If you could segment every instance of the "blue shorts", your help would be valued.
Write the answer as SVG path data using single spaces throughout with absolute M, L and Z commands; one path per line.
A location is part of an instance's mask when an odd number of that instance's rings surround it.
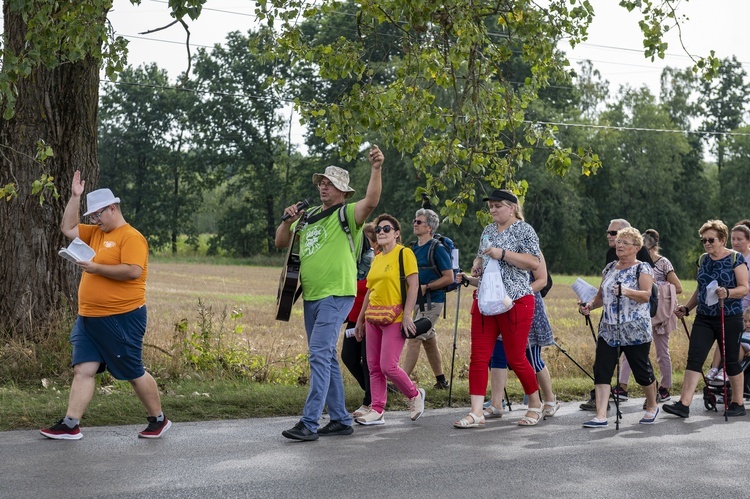
M 145 374 L 145 370 L 142 359 L 143 338 L 145 333 L 147 321 L 147 310 L 145 304 L 136 310 L 122 314 L 103 317 L 88 317 L 78 316 L 70 336 L 70 341 L 73 346 L 72 366 L 87 362 L 98 362 L 102 364 L 98 372 L 109 371 L 113 377 L 119 380 L 131 380 L 139 378 Z

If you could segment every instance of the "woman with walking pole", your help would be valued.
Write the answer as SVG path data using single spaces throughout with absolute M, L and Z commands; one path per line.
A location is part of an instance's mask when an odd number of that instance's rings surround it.
M 604 267 L 602 281 L 597 294 L 591 302 L 578 304 L 580 313 L 587 316 L 594 308 L 603 307 L 603 316 L 600 322 L 594 367 L 596 406 L 596 416 L 582 425 L 587 428 L 608 427 L 607 406 L 611 389 L 610 385 L 620 352 L 624 353 L 630 365 L 637 383 L 642 386 L 646 397 L 646 411 L 639 424 L 653 424 L 660 411 L 656 401 L 656 382 L 649 356 L 652 334 L 649 301 L 653 279 L 653 270 L 649 265 L 637 260 L 636 255 L 643 244 L 642 236 L 636 228 L 628 227 L 618 231 L 615 243 L 618 260 Z
M 723 348 L 726 370 L 732 390 L 732 400 L 724 414 L 729 417 L 746 415 L 743 398 L 743 374 L 738 358 L 743 325 L 741 300 L 748 292 L 748 268 L 742 255 L 727 248 L 728 228 L 721 220 L 708 220 L 699 230 L 702 244 L 706 252 L 699 258 L 696 290 L 686 304 L 676 307 L 675 315 L 681 319 L 693 309 L 697 310 L 690 337 L 687 361 L 680 400 L 670 405 L 663 405 L 664 412 L 684 418 L 689 417 L 691 403 L 701 376 L 703 364 L 715 341 Z

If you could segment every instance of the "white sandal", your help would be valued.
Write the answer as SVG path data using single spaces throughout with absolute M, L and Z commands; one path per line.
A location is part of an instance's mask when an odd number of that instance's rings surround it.
M 527 416 L 527 415 L 523 416 L 519 421 L 518 419 L 517 425 L 522 426 L 532 426 L 536 425 L 541 421 L 543 417 L 541 408 L 528 408 L 527 411 L 532 413 L 536 415 L 536 417 Z
M 554 401 L 544 401 L 542 413 L 544 417 L 553 417 L 561 406 L 555 395 Z
M 483 416 L 487 419 L 500 419 L 504 414 L 504 412 L 501 408 L 500 410 L 491 405 L 486 408 L 484 408 L 483 412 Z
M 484 426 L 485 422 L 484 416 L 479 417 L 474 414 L 470 412 L 467 416 L 459 420 L 454 422 L 453 425 L 456 428 L 474 428 Z

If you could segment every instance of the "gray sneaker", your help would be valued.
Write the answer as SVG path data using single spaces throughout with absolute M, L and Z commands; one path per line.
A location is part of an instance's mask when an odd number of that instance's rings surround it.
M 412 421 L 415 421 L 421 417 L 424 411 L 424 403 L 426 394 L 424 389 L 418 388 L 418 393 L 414 398 L 409 399 L 408 403 L 410 411 L 410 417 Z

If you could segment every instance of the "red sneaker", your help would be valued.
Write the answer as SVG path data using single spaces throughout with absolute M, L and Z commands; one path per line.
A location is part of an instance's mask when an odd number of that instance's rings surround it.
M 170 420 L 165 417 L 163 421 L 159 422 L 157 421 L 156 417 L 150 416 L 147 419 L 149 423 L 146 429 L 138 433 L 139 438 L 153 438 L 151 439 L 159 438 L 170 428 L 172 424 Z

